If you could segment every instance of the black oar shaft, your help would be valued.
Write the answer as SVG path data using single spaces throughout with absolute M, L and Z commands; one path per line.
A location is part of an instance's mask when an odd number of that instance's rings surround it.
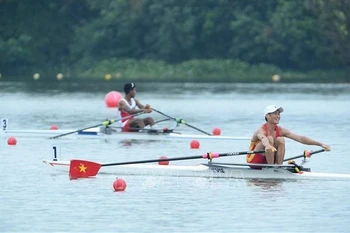
M 48 139 L 57 139 L 55 138 L 66 136 L 77 132 L 82 131 L 93 128 L 101 126 L 101 124 L 96 125 L 92 126 L 77 130 L 62 134 L 51 137 Z
M 304 153 L 303 155 L 299 155 L 294 157 L 291 157 L 287 159 L 284 159 L 283 162 L 285 162 L 291 160 L 300 158 L 307 157 L 307 155 L 306 157 Z M 310 152 L 310 156 L 314 154 L 320 153 L 325 151 L 325 149 L 319 149 L 321 150 L 311 151 Z
M 220 157 L 235 156 L 248 154 L 263 153 L 266 151 L 241 151 L 243 152 L 239 152 L 221 153 L 207 153 L 202 155 L 182 157 L 169 158 L 159 159 L 143 160 L 139 161 L 121 162 L 115 163 L 101 164 L 101 166 L 112 166 L 123 165 L 134 164 L 149 163 L 158 162 L 169 161 L 188 160 L 206 158 L 211 158 L 209 157 L 215 158 Z
M 106 121 L 100 124 L 99 124 L 92 126 L 77 130 L 62 134 L 51 137 L 48 139 L 54 139 L 60 137 L 61 137 L 75 133 L 89 129 L 94 128 L 105 125 L 106 126 L 107 126 L 114 123 L 117 120 L 108 120 L 110 121 Z
M 127 119 L 131 117 L 135 117 L 136 116 L 144 113 L 145 112 L 141 112 L 129 116 L 123 117 L 125 118 L 111 120 L 107 120 L 99 124 L 92 126 L 87 127 L 82 129 L 77 130 L 62 134 L 51 137 L 48 139 L 54 139 L 65 136 L 72 134 L 89 129 L 94 128 L 101 126 L 107 126 L 112 124 L 117 121 L 124 119 Z
M 213 135 L 200 129 L 189 124 L 185 122 L 183 123 L 184 122 L 179 122 L 180 123 L 184 124 L 189 127 L 194 129 L 207 135 L 211 136 Z M 177 119 L 164 113 L 153 108 L 152 108 L 154 111 L 164 116 L 172 119 L 178 122 L 178 121 L 177 120 Z

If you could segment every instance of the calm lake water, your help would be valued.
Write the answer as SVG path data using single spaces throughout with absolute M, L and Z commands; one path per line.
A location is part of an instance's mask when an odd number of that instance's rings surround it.
M 43 164 L 42 159 L 51 159 L 53 145 L 58 147 L 59 157 L 65 160 L 76 158 L 107 162 L 117 162 L 158 158 L 163 155 L 170 157 L 199 155 L 209 151 L 224 152 L 246 151 L 249 141 L 201 141 L 200 149 L 190 149 L 190 141 L 125 141 L 90 139 L 61 139 L 57 140 L 17 138 L 17 146 L 7 146 L 7 138 L 0 138 L 0 168 L 2 173 L 0 179 L 0 232 L 58 232 L 255 232 L 349 232 L 350 218 L 350 181 L 272 181 L 139 176 L 121 176 L 128 183 L 125 192 L 114 192 L 112 186 L 115 176 L 101 175 L 91 179 L 70 180 L 66 173 L 58 173 Z M 286 110 L 281 115 L 281 125 L 296 133 L 305 135 L 331 145 L 333 151 L 317 154 L 306 165 L 316 172 L 350 173 L 349 139 L 350 125 L 350 84 L 229 84 L 225 83 L 213 84 L 179 83 L 168 84 L 150 83 L 137 83 L 137 97 L 143 102 L 171 116 L 185 119 L 190 124 L 210 133 L 215 126 L 221 129 L 222 135 L 237 136 L 251 136 L 258 126 L 264 123 L 263 108 L 270 104 L 280 105 Z M 49 129 L 51 125 L 57 125 L 61 129 L 78 129 L 98 124 L 107 118 L 114 119 L 116 110 L 105 107 L 104 98 L 109 91 L 116 90 L 122 92 L 123 83 L 46 83 L 42 82 L 20 83 L 0 82 L 0 118 L 8 119 L 10 129 Z M 288 139 L 286 157 L 302 154 L 304 149 L 318 149 L 318 147 L 302 145 Z M 244 162 L 244 156 L 220 158 L 217 162 Z M 183 133 L 202 134 L 182 124 L 177 130 Z M 195 164 L 206 161 L 198 160 L 172 162 L 172 164 Z M 151 114 L 156 120 L 165 118 L 155 112 Z

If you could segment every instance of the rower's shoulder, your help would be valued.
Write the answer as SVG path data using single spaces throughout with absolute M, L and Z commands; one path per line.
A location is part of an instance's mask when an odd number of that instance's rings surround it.
M 286 135 L 292 132 L 288 129 L 279 125 L 277 126 L 279 131 L 280 135 Z
M 263 124 L 262 126 L 258 127 L 255 132 L 255 134 L 258 134 L 260 132 L 264 132 L 265 131 L 264 126 Z
M 125 105 L 127 102 L 127 100 L 123 98 L 118 101 L 118 106 Z
M 287 129 L 279 125 L 277 125 L 277 128 L 280 130 L 287 130 Z
M 122 98 L 118 101 L 119 103 L 123 102 L 127 102 L 128 101 L 124 98 Z
M 262 127 L 260 127 L 256 129 L 252 136 L 252 141 L 258 141 L 258 137 L 259 139 L 258 135 L 263 134 L 264 134 L 264 129 L 263 131 Z

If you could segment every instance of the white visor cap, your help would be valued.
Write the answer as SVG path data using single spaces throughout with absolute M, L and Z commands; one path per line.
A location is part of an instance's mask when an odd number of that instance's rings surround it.
M 282 107 L 279 107 L 275 105 L 270 105 L 266 107 L 264 111 L 264 116 L 266 116 L 266 114 L 272 113 L 278 110 L 281 114 L 284 110 Z

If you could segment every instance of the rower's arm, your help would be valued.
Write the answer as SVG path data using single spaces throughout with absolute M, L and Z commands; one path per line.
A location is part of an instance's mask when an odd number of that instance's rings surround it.
M 141 112 L 150 113 L 152 112 L 152 108 L 151 110 L 150 105 L 146 104 L 146 105 L 141 104 L 141 102 L 137 99 L 135 99 L 136 103 L 136 104 L 140 110 L 142 110 Z
M 280 127 L 281 136 L 284 136 L 291 139 L 306 145 L 314 145 L 322 147 L 328 151 L 330 150 L 330 146 L 327 145 L 320 142 L 314 140 L 308 137 L 301 135 L 299 135 L 295 134 L 288 130 Z
M 135 114 L 142 112 L 144 112 L 144 110 L 142 109 L 132 109 L 124 102 L 126 101 L 119 101 L 118 105 L 118 109 L 121 111 L 125 111 L 132 115 Z
M 134 99 L 138 108 L 140 109 L 144 109 L 145 108 L 143 104 L 137 99 Z
M 323 145 L 321 143 L 314 140 L 305 136 L 295 134 L 288 130 L 280 127 L 280 130 L 281 136 L 284 136 L 291 139 L 303 144 L 310 145 L 315 145 L 319 146 Z
M 256 138 L 257 136 L 258 140 L 260 140 L 262 144 L 265 148 L 270 146 L 270 143 L 268 139 L 265 135 L 264 131 L 262 129 L 258 129 L 256 133 Z

